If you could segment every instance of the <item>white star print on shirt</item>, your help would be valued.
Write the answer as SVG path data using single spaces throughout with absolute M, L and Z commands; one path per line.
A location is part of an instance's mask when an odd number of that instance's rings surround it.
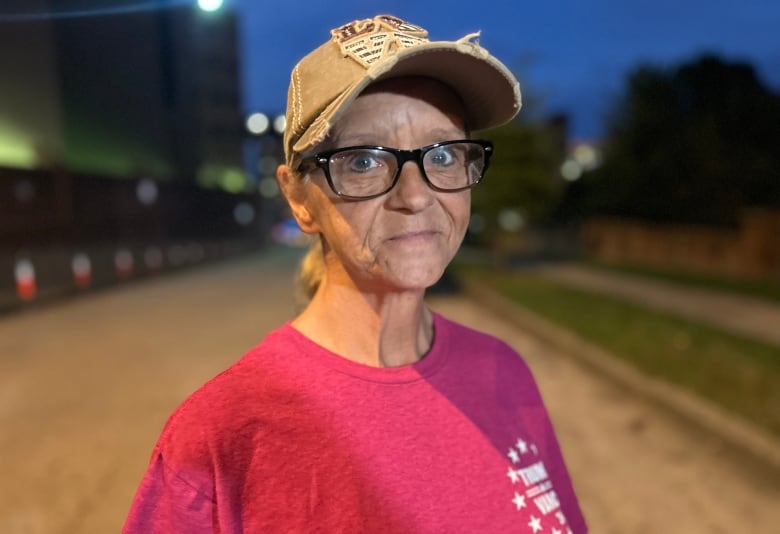
M 520 458 L 517 452 L 512 448 L 510 448 L 508 453 L 507 454 L 507 455 L 513 463 L 517 463 L 520 459 Z
M 526 453 L 528 449 L 527 447 L 527 443 L 520 438 L 519 438 L 516 443 L 517 449 L 521 452 L 519 453 L 524 454 Z
M 512 500 L 515 504 L 518 510 L 522 509 L 522 508 L 526 507 L 525 498 L 525 496 L 521 495 L 516 492 L 515 492 L 513 500 Z
M 507 476 L 511 479 L 512 483 L 512 484 L 516 484 L 519 480 L 519 476 L 517 472 L 510 466 L 508 469 Z
M 542 529 L 541 524 L 541 519 L 533 516 L 532 515 L 531 520 L 528 524 L 532 529 L 534 533 L 538 532 Z

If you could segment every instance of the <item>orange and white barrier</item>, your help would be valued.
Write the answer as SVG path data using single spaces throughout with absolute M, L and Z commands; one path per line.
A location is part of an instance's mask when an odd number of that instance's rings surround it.
M 92 282 L 92 265 L 89 256 L 83 253 L 76 253 L 72 259 L 71 264 L 73 279 L 76 286 L 81 289 L 85 289 L 91 286 Z
M 17 294 L 20 299 L 24 301 L 32 301 L 35 297 L 37 293 L 37 288 L 34 265 L 29 259 L 21 259 L 16 262 L 14 270 Z

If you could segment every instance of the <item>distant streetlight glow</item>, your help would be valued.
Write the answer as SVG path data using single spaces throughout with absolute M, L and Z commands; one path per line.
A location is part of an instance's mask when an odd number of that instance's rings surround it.
M 278 115 L 274 120 L 273 126 L 275 131 L 279 134 L 283 134 L 286 126 L 286 117 L 283 115 Z
M 221 174 L 219 178 L 219 186 L 226 191 L 230 193 L 237 193 L 243 191 L 247 185 L 246 179 L 243 172 L 238 169 L 228 169 Z
M 255 208 L 249 202 L 241 201 L 234 207 L 233 214 L 234 218 L 237 223 L 242 226 L 247 226 L 255 219 L 256 213 Z
M 500 228 L 505 231 L 512 232 L 517 232 L 521 230 L 525 224 L 525 218 L 522 212 L 517 209 L 504 209 L 499 212 L 498 217 L 498 223 Z
M 246 127 L 249 132 L 254 135 L 259 135 L 263 134 L 268 130 L 270 122 L 268 117 L 262 113 L 257 112 L 250 114 L 246 120 Z
M 269 199 L 277 197 L 279 193 L 279 188 L 277 183 L 275 179 L 270 177 L 266 177 L 261 180 L 258 186 L 258 190 L 261 196 Z
M 221 8 L 223 4 L 223 0 L 198 0 L 198 6 L 202 11 L 212 12 L 217 10 Z
M 136 195 L 140 203 L 145 206 L 149 206 L 155 203 L 158 197 L 159 191 L 157 185 L 154 181 L 147 178 L 144 178 L 139 181 L 136 187 Z
M 597 166 L 598 162 L 598 154 L 593 146 L 586 144 L 581 144 L 575 148 L 573 155 L 576 162 L 585 170 L 591 170 Z
M 580 164 L 576 160 L 569 158 L 561 165 L 560 170 L 561 175 L 568 181 L 575 181 L 579 179 L 582 175 L 583 170 Z

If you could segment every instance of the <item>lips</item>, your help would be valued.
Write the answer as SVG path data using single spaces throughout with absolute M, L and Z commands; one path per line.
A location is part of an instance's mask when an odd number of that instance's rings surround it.
M 417 231 L 408 231 L 394 235 L 387 239 L 387 242 L 394 244 L 405 244 L 426 243 L 441 233 L 434 230 L 419 230 Z
M 422 237 L 427 237 L 432 236 L 440 232 L 433 230 L 416 230 L 414 231 L 407 231 L 394 235 L 388 239 L 392 241 L 395 240 L 412 239 Z

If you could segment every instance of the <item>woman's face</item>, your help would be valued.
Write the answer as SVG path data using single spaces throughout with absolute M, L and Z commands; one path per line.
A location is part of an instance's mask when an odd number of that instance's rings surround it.
M 310 179 L 301 183 L 304 190 L 301 199 L 312 223 L 304 230 L 321 233 L 324 238 L 329 281 L 338 283 L 339 277 L 347 276 L 363 291 L 391 291 L 425 289 L 438 280 L 458 249 L 465 234 L 470 214 L 470 190 L 452 193 L 435 192 L 426 184 L 415 162 L 407 162 L 403 167 L 396 186 L 389 192 L 377 198 L 357 201 L 341 199 L 331 191 L 321 170 L 310 171 Z M 375 145 L 404 149 L 413 149 L 439 142 L 466 138 L 462 104 L 452 91 L 438 82 L 422 78 L 391 80 L 374 85 L 355 100 L 333 127 L 328 137 L 327 148 L 339 148 L 358 145 Z

